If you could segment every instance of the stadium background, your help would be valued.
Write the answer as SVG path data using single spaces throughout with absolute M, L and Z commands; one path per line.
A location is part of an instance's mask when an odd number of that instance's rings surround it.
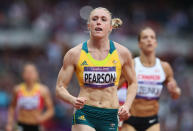
M 88 39 L 89 33 L 87 29 L 86 20 L 91 9 L 100 6 L 108 8 L 112 13 L 114 17 L 118 17 L 122 19 L 124 24 L 121 28 L 112 32 L 110 38 L 122 44 L 130 49 L 134 56 L 137 56 L 139 51 L 137 47 L 137 34 L 140 28 L 146 26 L 151 26 L 157 32 L 158 44 L 157 54 L 161 59 L 169 62 L 173 67 L 176 79 L 182 91 L 182 97 L 178 100 L 172 100 L 165 89 L 161 96 L 159 113 L 160 117 L 162 131 L 193 131 L 193 76 L 193 27 L 193 2 L 187 0 L 179 1 L 159 0 L 155 1 L 151 0 L 105 0 L 101 1 L 93 0 L 83 0 L 79 1 L 73 0 L 0 0 L 0 131 L 4 131 L 5 125 L 7 118 L 7 110 L 10 102 L 13 86 L 21 82 L 21 68 L 24 63 L 29 62 L 33 62 L 37 66 L 40 73 L 41 82 L 47 85 L 51 91 L 55 109 L 55 114 L 54 118 L 45 124 L 46 131 L 70 131 L 71 125 L 72 106 L 62 102 L 55 97 L 55 85 L 58 72 L 62 64 L 63 57 L 67 50 L 76 45 Z M 72 94 L 77 95 L 79 90 L 78 84 L 74 75 L 68 89 Z

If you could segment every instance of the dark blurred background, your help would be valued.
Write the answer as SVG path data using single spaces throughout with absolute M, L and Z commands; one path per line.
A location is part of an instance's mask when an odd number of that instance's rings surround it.
M 41 82 L 47 85 L 50 89 L 55 107 L 55 117 L 44 125 L 46 131 L 71 131 L 71 124 L 72 106 L 58 100 L 55 96 L 55 86 L 58 73 L 62 65 L 62 60 L 67 50 L 82 42 L 86 41 L 89 37 L 89 33 L 86 24 L 89 13 L 93 8 L 100 6 L 105 7 L 112 12 L 113 17 L 120 17 L 123 21 L 123 25 L 120 29 L 112 31 L 110 38 L 129 48 L 135 57 L 140 53 L 137 44 L 137 35 L 140 29 L 145 26 L 150 26 L 156 31 L 158 40 L 157 56 L 164 60 L 168 61 L 173 67 L 176 79 L 182 91 L 182 95 L 180 99 L 175 101 L 171 99 L 166 89 L 163 91 L 160 102 L 160 113 L 161 131 L 193 131 L 193 76 L 192 78 L 193 70 L 193 1 L 187 0 L 180 1 L 174 0 L 121 0 L 105 0 L 101 1 L 93 0 L 83 0 L 79 1 L 73 0 L 0 0 L 0 131 L 4 131 L 6 120 L 7 122 L 7 110 L 10 103 L 11 95 L 14 86 L 22 81 L 21 76 L 21 69 L 23 64 L 27 62 L 33 62 L 37 66 L 40 73 Z M 75 76 L 74 75 L 68 89 L 72 94 L 77 95 L 79 91 L 79 87 Z

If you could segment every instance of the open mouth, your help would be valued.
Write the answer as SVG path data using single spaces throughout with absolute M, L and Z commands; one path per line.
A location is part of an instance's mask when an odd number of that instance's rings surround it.
M 98 27 L 97 28 L 96 26 L 95 31 L 102 31 L 102 28 Z
M 147 47 L 152 47 L 153 45 L 152 44 L 148 44 Z

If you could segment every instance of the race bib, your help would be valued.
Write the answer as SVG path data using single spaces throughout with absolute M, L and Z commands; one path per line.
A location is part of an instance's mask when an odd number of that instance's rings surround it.
M 18 101 L 18 104 L 19 108 L 25 109 L 28 110 L 34 109 L 38 108 L 39 102 L 39 96 L 35 95 L 37 96 L 26 96 L 28 97 L 24 96 L 26 97 L 22 96 L 20 97 Z
M 99 88 L 104 88 L 108 87 L 113 86 L 115 85 L 115 81 L 117 77 L 116 74 L 116 67 L 84 67 L 83 80 L 84 78 L 84 86 L 88 87 Z
M 159 98 L 163 87 L 162 83 L 156 82 L 138 82 L 138 87 L 137 96 L 135 97 L 140 98 L 153 99 L 157 99 Z

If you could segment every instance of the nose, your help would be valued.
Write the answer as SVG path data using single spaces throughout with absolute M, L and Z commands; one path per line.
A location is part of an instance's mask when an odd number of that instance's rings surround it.
M 97 22 L 97 25 L 101 25 L 101 23 L 99 22 Z
M 152 40 L 149 36 L 148 38 L 148 42 L 151 42 Z
M 101 25 L 101 23 L 100 19 L 98 20 L 97 21 L 97 25 Z

